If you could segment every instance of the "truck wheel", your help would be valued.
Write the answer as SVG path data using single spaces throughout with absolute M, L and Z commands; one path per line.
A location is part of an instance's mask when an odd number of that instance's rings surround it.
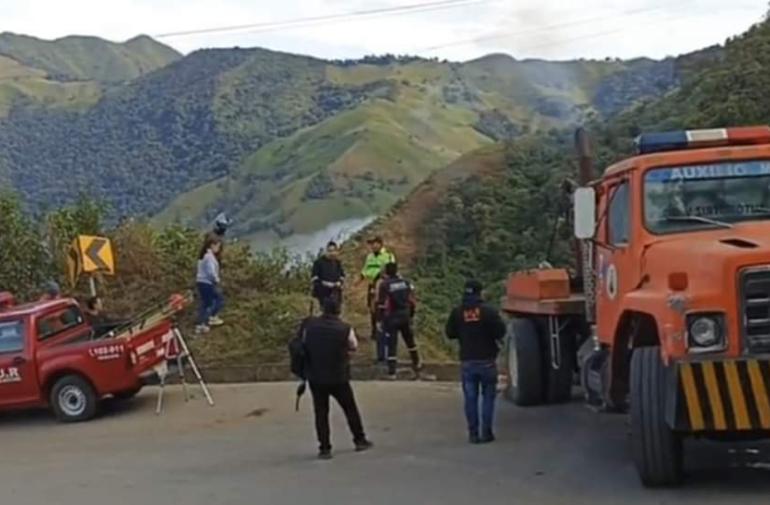
M 508 326 L 507 347 L 507 368 L 509 380 L 507 395 L 509 399 L 519 406 L 529 406 L 541 404 L 543 400 L 544 383 L 543 383 L 542 356 L 536 326 L 530 319 L 513 318 Z
M 115 393 L 112 395 L 114 399 L 121 401 L 125 401 L 133 399 L 141 390 L 143 388 L 140 387 L 125 391 Z
M 572 397 L 572 389 L 574 382 L 574 374 L 576 366 L 576 355 L 573 343 L 575 340 L 574 336 L 570 335 L 563 331 L 560 340 L 560 365 L 557 369 L 552 366 L 550 343 L 547 330 L 544 334 L 546 336 L 544 344 L 547 350 L 547 358 L 544 362 L 546 373 L 546 381 L 547 385 L 545 398 L 546 402 L 552 404 L 565 403 L 571 401 Z
M 97 400 L 95 391 L 88 381 L 77 375 L 68 375 L 58 380 L 54 385 L 51 391 L 50 398 L 50 404 L 57 419 L 62 422 L 79 422 L 89 420 L 95 416 L 97 407 Z
M 683 477 L 683 449 L 682 438 L 668 426 L 665 420 L 665 406 L 666 390 L 665 370 L 660 354 L 660 347 L 646 347 L 634 350 L 631 363 L 631 429 L 633 457 L 642 482 L 646 486 L 650 487 L 678 485 Z

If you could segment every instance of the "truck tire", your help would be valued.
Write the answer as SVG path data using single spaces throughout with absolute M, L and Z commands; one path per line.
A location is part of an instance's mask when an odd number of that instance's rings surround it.
M 95 391 L 89 382 L 80 376 L 72 374 L 58 379 L 51 390 L 50 397 L 50 405 L 57 419 L 61 422 L 81 422 L 91 419 L 96 415 L 97 405 L 97 399 Z
M 681 483 L 683 476 L 683 450 L 682 437 L 668 426 L 665 420 L 665 406 L 666 390 L 665 369 L 660 354 L 660 346 L 634 349 L 631 364 L 631 430 L 633 458 L 642 483 L 647 487 L 673 486 Z
M 506 341 L 507 351 L 507 362 L 508 384 L 507 395 L 509 399 L 519 406 L 529 406 L 538 405 L 543 402 L 544 387 L 542 366 L 543 360 L 536 326 L 533 321 L 528 319 L 515 318 L 509 323 Z
M 571 401 L 572 397 L 572 389 L 574 382 L 574 374 L 576 366 L 576 353 L 573 343 L 576 339 L 571 335 L 567 334 L 569 327 L 562 334 L 560 340 L 560 355 L 561 359 L 559 368 L 553 368 L 552 363 L 549 336 L 547 331 L 542 332 L 545 336 L 544 343 L 547 358 L 544 363 L 546 372 L 545 377 L 546 382 L 545 397 L 546 403 L 553 404 L 565 403 Z

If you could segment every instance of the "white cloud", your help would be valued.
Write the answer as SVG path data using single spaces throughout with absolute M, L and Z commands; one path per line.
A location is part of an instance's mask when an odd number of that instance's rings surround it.
M 737 0 L 734 4 L 721 0 L 685 0 L 675 3 L 664 0 L 584 0 L 568 8 L 563 0 L 481 0 L 476 4 L 450 9 L 386 16 L 373 16 L 258 33 L 253 30 L 164 38 L 165 42 L 185 52 L 202 47 L 258 46 L 331 58 L 356 57 L 370 53 L 420 53 L 430 56 L 462 60 L 493 52 L 507 52 L 517 57 L 540 57 L 557 59 L 649 56 L 658 57 L 690 51 L 723 41 L 728 37 L 741 32 L 760 19 L 766 8 L 764 1 Z M 415 4 L 425 0 L 189 0 L 27 0 L 0 0 L 3 30 L 49 38 L 75 34 L 95 35 L 114 40 L 124 40 L 140 33 L 154 34 L 214 27 L 277 21 Z

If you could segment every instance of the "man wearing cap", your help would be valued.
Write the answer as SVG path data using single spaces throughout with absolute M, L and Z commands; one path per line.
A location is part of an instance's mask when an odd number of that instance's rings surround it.
M 383 238 L 376 236 L 367 241 L 370 247 L 370 252 L 367 257 L 360 276 L 368 282 L 367 304 L 370 311 L 371 338 L 377 342 L 377 362 L 385 362 L 385 351 L 386 342 L 383 334 L 377 330 L 377 308 L 376 304 L 377 290 L 377 283 L 382 277 L 385 266 L 390 263 L 396 263 L 396 259 L 395 255 L 386 249 L 383 244 Z
M 501 343 L 506 333 L 505 323 L 495 308 L 485 303 L 482 296 L 482 284 L 475 280 L 467 280 L 461 304 L 453 309 L 446 324 L 446 334 L 449 339 L 458 340 L 460 345 L 460 358 L 462 365 L 462 381 L 465 404 L 464 408 L 469 432 L 469 441 L 474 444 L 491 442 L 495 440 L 493 429 L 493 424 L 498 373 L 496 363 Z M 481 394 L 481 427 L 479 427 L 479 394 Z
M 40 297 L 39 301 L 46 301 L 55 300 L 61 297 L 61 291 L 59 286 L 57 282 L 51 280 L 46 283 L 44 287 L 44 293 Z

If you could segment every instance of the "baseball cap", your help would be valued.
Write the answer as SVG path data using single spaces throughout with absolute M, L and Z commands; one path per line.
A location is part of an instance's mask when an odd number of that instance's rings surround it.
M 479 281 L 474 279 L 470 279 L 466 281 L 464 290 L 465 294 L 472 295 L 481 293 L 483 289 L 483 284 Z

